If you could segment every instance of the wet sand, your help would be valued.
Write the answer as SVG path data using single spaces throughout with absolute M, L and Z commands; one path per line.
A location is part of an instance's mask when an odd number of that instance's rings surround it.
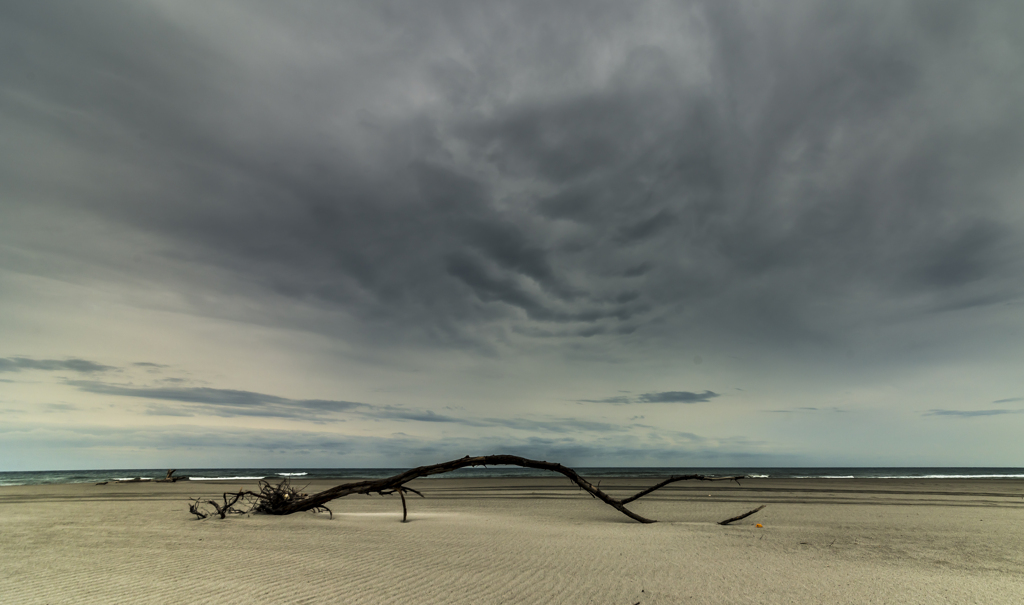
M 600 604 L 755 603 L 1014 603 L 1024 595 L 1024 480 L 745 480 L 741 483 L 679 483 L 630 504 L 634 511 L 660 522 L 650 525 L 638 524 L 557 477 L 532 479 L 424 479 L 411 484 L 428 497 L 409 499 L 409 523 L 402 523 L 399 497 L 351 496 L 331 503 L 335 515 L 304 513 L 286 517 L 242 516 L 198 521 L 188 513 L 188 498 L 254 487 L 255 482 L 194 482 L 0 487 L 0 594 L 4 603 L 590 603 Z M 637 479 L 602 479 L 601 488 L 621 497 L 655 482 Z M 715 523 L 763 504 L 767 508 L 728 527 Z M 310 493 L 342 482 L 309 483 Z

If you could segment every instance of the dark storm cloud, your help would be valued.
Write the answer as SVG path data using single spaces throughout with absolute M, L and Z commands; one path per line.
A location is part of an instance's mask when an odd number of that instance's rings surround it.
M 414 3 L 409 6 L 312 4 L 300 12 L 273 3 L 167 4 L 97 1 L 53 11 L 38 3 L 6 4 L 0 11 L 0 34 L 7 59 L 0 64 L 2 221 L 6 264 L 33 274 L 158 281 L 178 290 L 195 310 L 355 338 L 369 347 L 417 344 L 483 348 L 514 345 L 515 338 L 648 344 L 653 349 L 730 333 L 763 345 L 851 338 L 866 325 L 902 321 L 937 311 L 995 305 L 1020 297 L 1024 235 L 1013 185 L 1024 155 L 1024 45 L 1018 31 L 1020 2 L 552 3 L 541 5 Z M 247 306 L 215 302 L 227 294 L 246 297 Z
M 94 373 L 110 371 L 117 368 L 78 358 L 73 358 L 61 360 L 47 359 L 34 359 L 22 357 L 14 357 L 12 358 L 0 358 L 0 372 L 18 372 L 22 370 L 65 371 L 70 371 L 82 373 Z

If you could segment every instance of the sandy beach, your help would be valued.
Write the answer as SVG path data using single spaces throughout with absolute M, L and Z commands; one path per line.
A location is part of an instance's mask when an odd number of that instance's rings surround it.
M 424 479 L 411 484 L 428 497 L 411 499 L 409 523 L 402 523 L 399 497 L 351 496 L 331 503 L 334 515 L 304 513 L 286 517 L 242 516 L 198 521 L 188 513 L 188 498 L 253 487 L 255 482 L 203 482 L 13 486 L 0 488 L 0 594 L 4 603 L 532 603 L 588 603 L 612 605 L 698 603 L 1015 603 L 1024 593 L 1024 480 L 745 480 L 741 483 L 676 483 L 631 505 L 632 510 L 660 521 L 652 525 L 637 524 L 558 477 L 513 479 Z M 654 483 L 638 479 L 604 479 L 601 488 L 619 496 Z M 763 504 L 767 508 L 729 527 L 715 523 Z M 342 482 L 310 483 L 310 493 Z

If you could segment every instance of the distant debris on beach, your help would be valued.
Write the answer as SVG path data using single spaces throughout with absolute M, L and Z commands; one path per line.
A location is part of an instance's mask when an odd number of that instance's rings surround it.
M 176 482 L 180 480 L 189 480 L 189 477 L 185 476 L 173 476 L 177 469 L 170 469 L 164 478 L 158 479 L 146 478 L 138 476 L 133 478 L 122 478 L 114 479 L 113 482 L 118 483 L 158 482 Z
M 176 482 L 180 480 L 189 480 L 189 477 L 181 476 L 175 477 L 172 475 L 176 472 L 176 468 L 168 470 L 165 478 L 157 480 L 159 482 Z

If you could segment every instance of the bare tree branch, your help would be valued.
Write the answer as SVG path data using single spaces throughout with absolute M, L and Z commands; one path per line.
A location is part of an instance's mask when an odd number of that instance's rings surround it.
M 238 501 L 244 497 L 248 492 L 240 491 L 232 495 L 232 499 L 228 501 L 229 493 L 222 494 L 223 500 L 223 506 L 212 499 L 202 502 L 199 498 L 195 498 L 190 505 L 190 512 L 196 515 L 198 519 L 204 519 L 213 514 L 201 508 L 201 504 L 210 504 L 222 520 L 230 513 L 239 513 L 243 512 L 234 508 Z
M 621 504 L 627 504 L 640 498 L 658 489 L 675 482 L 687 480 L 716 481 L 730 480 L 738 482 L 744 477 L 740 476 L 718 477 L 712 477 L 696 474 L 673 476 L 628 498 L 621 500 Z
M 740 520 L 752 515 L 766 507 L 766 505 L 762 505 L 754 509 L 745 513 L 725 520 L 718 523 L 720 525 L 726 525 L 733 522 Z
M 260 491 L 256 492 L 245 490 L 233 494 L 223 493 L 224 504 L 219 504 L 212 500 L 203 501 L 198 498 L 192 499 L 189 509 L 191 513 L 196 515 L 198 519 L 205 519 L 215 514 L 203 505 L 211 505 L 214 511 L 223 520 L 227 514 L 245 514 L 256 513 L 277 514 L 276 510 L 293 501 L 304 499 L 307 495 L 292 487 L 286 479 L 275 485 L 265 481 L 259 481 Z M 332 511 L 325 506 L 319 505 L 307 510 L 318 512 L 327 512 L 333 517 Z M 229 502 L 228 496 L 233 496 Z

